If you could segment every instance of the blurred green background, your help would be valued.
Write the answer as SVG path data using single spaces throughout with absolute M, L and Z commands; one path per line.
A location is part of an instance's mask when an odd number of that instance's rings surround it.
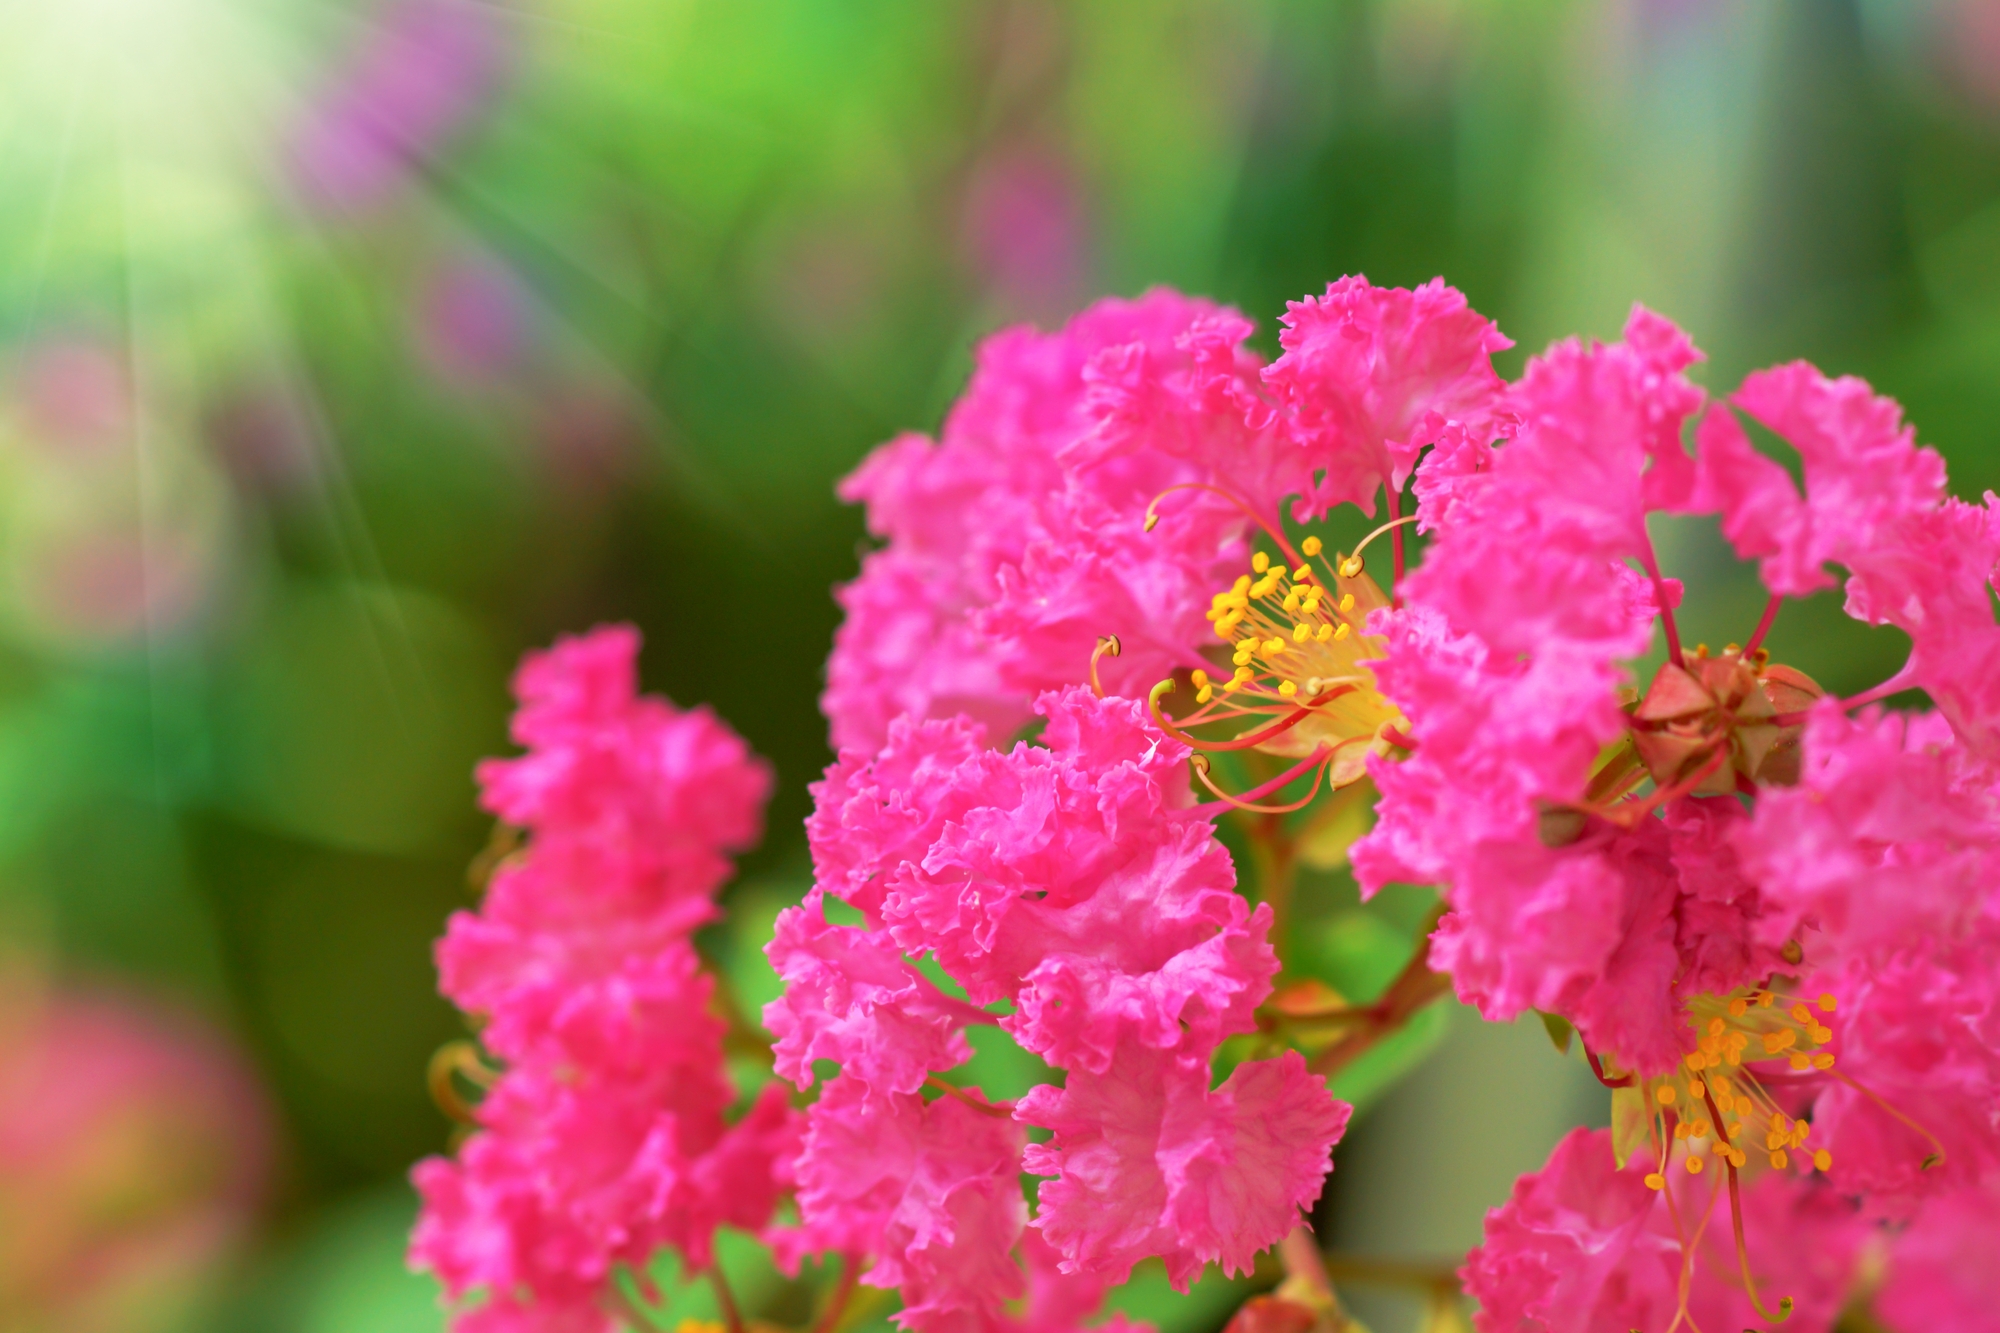
M 1006 321 L 1058 321 L 1093 296 L 1170 283 L 1242 306 L 1269 354 L 1282 305 L 1349 271 L 1401 285 L 1443 274 L 1528 350 L 1571 331 L 1614 337 L 1635 298 L 1679 319 L 1710 353 L 1709 384 L 1800 355 L 1898 396 L 1968 494 L 2000 482 L 2000 5 L 1983 0 L 1413 0 L 869 3 L 864 0 L 0 0 L 0 1062 L 73 1071 L 57 1017 L 93 1003 L 174 1059 L 114 1061 L 97 1099 L 40 1131 L 45 1171 L 0 1187 L 0 1330 L 414 1330 L 440 1327 L 429 1283 L 400 1271 L 407 1165 L 447 1140 L 423 1086 L 426 1057 L 463 1028 L 435 991 L 428 951 L 483 840 L 469 766 L 504 746 L 505 674 L 523 649 L 606 618 L 644 628 L 648 686 L 717 707 L 781 772 L 769 835 L 737 891 L 768 908 L 802 886 L 804 789 L 827 758 L 814 701 L 836 613 L 828 588 L 854 573 L 861 525 L 830 488 L 871 446 L 903 428 L 933 428 L 964 380 L 971 342 Z M 1476 1240 L 1481 1212 L 1599 1100 L 1536 1030 L 1483 1028 L 1459 1016 L 1433 1060 L 1360 1121 L 1343 1149 L 1324 1225 L 1345 1249 L 1448 1258 Z M 1781 622 L 1772 647 L 1839 690 L 1870 684 L 1895 664 L 1894 644 L 1845 631 L 1827 599 Z M 1691 582 L 1690 637 L 1742 637 L 1760 601 L 1701 524 L 1669 534 L 1667 562 Z

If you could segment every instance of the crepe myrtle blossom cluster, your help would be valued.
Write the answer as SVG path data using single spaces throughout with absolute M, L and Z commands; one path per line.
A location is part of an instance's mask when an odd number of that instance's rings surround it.
M 527 842 L 495 867 L 478 910 L 456 913 L 437 949 L 444 993 L 479 1022 L 480 1044 L 502 1067 L 493 1071 L 467 1046 L 446 1049 L 434 1076 L 447 1082 L 458 1072 L 488 1086 L 455 1158 L 423 1161 L 413 1175 L 424 1204 L 411 1247 L 412 1262 L 436 1275 L 451 1298 L 480 1297 L 457 1316 L 460 1333 L 545 1329 L 594 1333 L 616 1327 L 614 1268 L 628 1268 L 644 1294 L 646 1261 L 670 1246 L 697 1272 L 709 1267 L 719 1224 L 755 1231 L 769 1223 L 798 1147 L 798 1119 L 775 1084 L 731 1121 L 736 1093 L 724 1069 L 725 1023 L 712 1012 L 713 978 L 703 970 L 690 936 L 718 915 L 713 896 L 731 871 L 728 854 L 756 842 L 770 771 L 716 716 L 635 694 L 636 631 L 610 626 L 530 656 L 517 674 L 513 736 L 527 753 L 479 766 L 483 805 Z
M 780 1072 L 803 1088 L 814 1084 L 814 1061 L 834 1060 L 840 1069 L 811 1108 L 797 1174 L 803 1242 L 812 1248 L 853 1247 L 879 1256 L 863 1281 L 902 1287 L 904 1321 L 915 1328 L 1004 1327 L 1003 1304 L 1023 1293 L 1027 1279 L 1008 1255 L 1035 1228 L 1029 1254 L 1046 1251 L 1070 1282 L 1097 1295 L 1155 1256 L 1180 1290 L 1209 1262 L 1246 1272 L 1256 1251 L 1283 1239 L 1318 1195 L 1349 1111 L 1295 1053 L 1241 1063 L 1216 1087 L 1211 1062 L 1223 1038 L 1250 1031 L 1279 965 L 1266 938 L 1272 913 L 1237 893 L 1232 862 L 1188 790 L 1187 748 L 1149 727 L 1142 704 L 1073 686 L 1037 701 L 1046 725 L 1040 744 L 993 750 L 982 727 L 963 718 L 894 722 L 880 751 L 846 750 L 819 786 L 809 830 L 817 882 L 804 904 L 782 915 L 769 953 L 788 989 L 766 1012 Z M 995 1024 L 1067 1076 L 1006 1106 L 937 1077 L 971 1057 L 967 1026 Z M 1031 1221 L 1018 1187 L 1022 1169 L 1045 1179 Z M 911 963 L 930 958 L 964 991 L 955 999 Z M 832 924 L 824 909 L 830 895 L 860 912 L 860 924 Z M 1048 1141 L 1028 1145 L 1025 1126 L 1050 1130 Z
M 1312 798 L 1260 805 L 1295 778 L 1340 785 L 1367 770 L 1380 790 L 1377 827 L 1352 850 L 1364 893 L 1394 881 L 1442 886 L 1448 908 L 1427 957 L 1489 1019 L 1538 1010 L 1576 1030 L 1598 1075 L 1617 1089 L 1620 1135 L 1573 1143 L 1549 1169 L 1634 1170 L 1641 1228 L 1672 1254 L 1663 1326 L 1690 1318 L 1718 1281 L 1766 1317 L 1830 1318 L 1853 1289 L 1852 1271 L 1784 1269 L 1758 1219 L 1790 1209 L 1848 1228 L 1823 1248 L 1852 1258 L 1879 1223 L 1920 1235 L 1925 1207 L 1973 1209 L 2000 1151 L 2000 1040 L 1991 957 L 2000 884 L 2000 639 L 1992 603 L 2000 514 L 1948 496 L 1942 462 L 1867 385 L 1795 363 L 1754 374 L 1718 400 L 1686 378 L 1700 354 L 1671 322 L 1639 308 L 1619 344 L 1559 342 L 1509 384 L 1490 365 L 1507 340 L 1442 283 L 1400 292 L 1348 278 L 1288 310 L 1271 366 L 1242 351 L 1240 317 L 1167 294 L 1096 307 L 1053 338 L 1015 332 L 992 341 L 939 442 L 903 439 L 878 452 L 847 485 L 885 543 L 846 591 L 826 702 L 837 738 L 873 740 L 885 712 L 962 712 L 1015 725 L 1034 690 L 1089 676 L 1099 693 L 1147 699 L 1155 726 L 1203 751 L 1252 749 L 1298 761 L 1253 792 L 1216 794 L 1232 807 L 1275 814 Z M 1651 514 L 1711 514 L 1772 595 L 1763 620 L 1721 651 L 1680 643 L 1673 617 L 1682 589 L 1659 568 L 1646 523 Z M 1909 664 L 1877 688 L 1841 701 L 1761 648 L 1783 602 L 1844 583 L 1849 614 L 1909 636 Z M 1553 1306 L 1487 1280 L 1530 1233 L 1500 1229 L 1465 1270 L 1485 1327 L 1615 1327 L 1648 1323 L 1565 1297 Z M 1294 544 L 1278 517 L 1309 521 L 1346 502 L 1372 511 L 1378 487 L 1388 508 L 1394 596 L 1312 534 Z M 1795 452 L 1804 483 L 1750 443 L 1750 421 Z M 1875 701 L 1914 687 L 1935 710 L 1883 713 Z M 1430 536 L 1421 563 L 1404 572 L 1404 526 Z M 1764 1289 L 1811 1277 L 1815 1295 L 1764 1300 Z M 1666 661 L 1642 681 L 1633 673 L 1658 632 Z M 1703 1218 L 1724 1194 L 1731 1223 L 1705 1234 Z M 1615 1289 L 1623 1264 L 1592 1269 Z
M 1184 1290 L 1210 1263 L 1237 1274 L 1275 1245 L 1286 1283 L 1243 1308 L 1240 1331 L 1347 1327 L 1306 1221 L 1351 1112 L 1325 1082 L 1447 990 L 1499 1022 L 1536 1011 L 1612 1090 L 1613 1127 L 1575 1133 L 1498 1208 L 1455 1281 L 1491 1330 L 1827 1329 L 1848 1316 L 1896 1329 L 2000 1326 L 2000 691 L 2000 502 L 1952 499 L 1941 461 L 1868 385 L 1793 362 L 1712 397 L 1688 376 L 1700 353 L 1667 319 L 1637 308 L 1618 343 L 1560 341 L 1506 380 L 1491 361 L 1512 344 L 1442 280 L 1404 291 L 1350 277 L 1287 309 L 1268 365 L 1237 312 L 1165 291 L 1093 306 L 1053 335 L 1013 329 L 989 339 L 939 436 L 891 440 L 842 484 L 881 542 L 846 588 L 823 701 L 836 750 L 807 825 L 815 881 L 766 948 L 784 991 L 764 1012 L 779 1092 L 732 1111 L 707 981 L 688 942 L 763 796 L 762 774 L 711 718 L 632 698 L 630 639 L 591 637 L 523 670 L 522 757 L 484 770 L 490 807 L 531 836 L 440 948 L 446 982 L 503 1066 L 458 1161 L 419 1168 L 428 1206 L 415 1251 L 493 1327 L 603 1327 L 617 1273 L 672 1245 L 699 1271 L 718 1223 L 757 1232 L 790 1273 L 814 1255 L 839 1264 L 817 1333 L 852 1322 L 857 1284 L 896 1290 L 909 1329 L 1071 1333 L 1145 1260 Z M 1347 1000 L 1286 955 L 1299 849 L 1358 799 L 1374 803 L 1373 828 L 1345 849 L 1364 897 L 1395 883 L 1436 888 L 1440 904 L 1400 974 L 1371 1002 Z M 1654 515 L 1709 515 L 1771 594 L 1763 618 L 1722 649 L 1683 642 L 1648 524 Z M 1850 616 L 1907 638 L 1908 663 L 1873 689 L 1841 699 L 1763 646 L 1786 601 L 1838 587 Z M 991 1096 L 966 1068 L 984 1034 L 1010 1039 L 1051 1071 L 1023 1096 Z M 1322 522 L 1352 504 L 1369 534 L 1342 552 Z M 1249 883 L 1217 833 L 1227 823 L 1251 850 Z M 1752 443 L 1752 425 L 1795 455 L 1797 472 Z

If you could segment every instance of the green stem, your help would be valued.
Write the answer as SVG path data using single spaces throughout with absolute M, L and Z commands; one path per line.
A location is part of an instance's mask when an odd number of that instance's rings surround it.
M 1420 933 L 1420 943 L 1415 953 L 1378 1000 L 1354 1014 L 1355 1029 L 1314 1057 L 1308 1067 L 1316 1073 L 1330 1078 L 1409 1022 L 1416 1014 L 1451 990 L 1450 976 L 1430 969 L 1430 937 L 1446 909 L 1442 902 L 1429 915 Z
M 744 1323 L 732 1290 L 719 1265 L 709 1267 L 707 1275 L 729 1333 L 744 1333 Z
M 1283 815 L 1267 814 L 1258 817 L 1249 830 L 1251 856 L 1258 877 L 1261 900 L 1271 906 L 1273 915 L 1270 937 L 1283 975 L 1288 965 L 1289 937 L 1297 880 L 1298 859 L 1296 839 L 1288 833 Z
M 842 1272 L 825 1308 L 813 1326 L 813 1333 L 837 1333 L 854 1295 L 861 1268 L 860 1255 L 849 1253 L 841 1256 Z

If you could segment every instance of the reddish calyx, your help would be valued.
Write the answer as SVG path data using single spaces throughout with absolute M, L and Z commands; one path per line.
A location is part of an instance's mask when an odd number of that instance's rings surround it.
M 1801 671 L 1771 662 L 1761 650 L 1746 657 L 1732 645 L 1719 656 L 1710 656 L 1704 644 L 1682 664 L 1665 663 L 1630 716 L 1630 738 L 1642 765 L 1660 788 L 1676 788 L 1693 781 L 1684 794 L 1702 796 L 1729 794 L 1743 785 L 1794 785 L 1799 778 L 1801 722 L 1793 721 L 1825 692 Z M 1726 748 L 1727 762 L 1716 762 Z

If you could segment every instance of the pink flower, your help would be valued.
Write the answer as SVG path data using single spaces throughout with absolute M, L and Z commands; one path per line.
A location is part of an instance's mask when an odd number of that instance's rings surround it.
M 1119 635 L 1126 653 L 1103 663 L 1107 689 L 1140 691 L 1178 666 L 1199 664 L 1207 597 L 1246 554 L 1247 517 L 1233 503 L 1196 490 L 1175 497 L 1171 519 L 1150 535 L 1144 523 L 1148 502 L 1174 485 L 1223 482 L 1273 518 L 1276 437 L 1243 421 L 1254 392 L 1256 361 L 1236 348 L 1250 327 L 1230 312 L 1159 289 L 1134 302 L 1100 301 L 1053 336 L 1009 329 L 980 346 L 972 383 L 947 420 L 940 443 L 906 435 L 878 449 L 841 487 L 842 498 L 867 502 L 869 529 L 888 544 L 865 559 L 861 576 L 839 593 L 848 617 L 836 639 L 824 704 L 837 746 L 880 746 L 893 717 L 969 714 L 1003 737 L 1028 719 L 1037 693 L 1086 679 L 1100 637 Z
M 962 1032 L 966 1025 L 988 1021 L 983 1011 L 942 994 L 904 955 L 887 933 L 830 924 L 824 918 L 820 889 L 815 888 L 802 906 L 781 911 L 767 954 L 786 986 L 784 997 L 766 1008 L 765 1020 L 777 1039 L 774 1048 L 776 1072 L 802 1089 L 814 1085 L 813 1061 L 826 1058 L 840 1064 L 844 1082 L 876 1096 L 917 1093 L 930 1071 L 954 1068 L 973 1053 Z
M 509 35 L 487 8 L 470 0 L 388 0 L 366 17 L 366 39 L 343 61 L 330 85 L 308 109 L 296 131 L 291 155 L 302 189 L 314 203 L 336 211 L 356 211 L 379 206 L 404 186 L 415 170 L 469 124 L 492 98 L 512 59 Z
M 24 1328 L 163 1328 L 186 1319 L 190 1296 L 242 1252 L 269 1191 L 274 1142 L 268 1100 L 239 1051 L 207 1023 L 153 996 L 45 984 L 17 955 L 0 963 L 0 1217 L 0 1259 L 7 1321 Z
M 1726 1225 L 1713 1216 L 1720 1180 L 1680 1174 L 1671 1194 L 1648 1188 L 1643 1164 L 1617 1169 L 1608 1132 L 1577 1129 L 1559 1143 L 1543 1170 L 1520 1178 L 1508 1203 L 1488 1214 L 1484 1242 L 1470 1253 L 1460 1275 L 1467 1293 L 1481 1304 L 1473 1322 L 1480 1333 L 1620 1333 L 1633 1328 L 1662 1329 L 1690 1320 L 1698 1328 L 1742 1328 L 1763 1319 L 1744 1291 Z M 1865 1228 L 1845 1201 L 1809 1180 L 1773 1171 L 1744 1192 L 1745 1211 L 1754 1225 L 1748 1263 L 1766 1305 L 1775 1310 L 1782 1296 L 1797 1302 L 1785 1327 L 1826 1331 L 1841 1310 Z
M 1892 1244 L 1887 1276 L 1873 1302 L 1873 1312 L 1894 1329 L 1952 1330 L 1956 1333 L 1987 1333 L 2000 1327 L 2000 1265 L 1996 1248 L 2000 1234 L 2000 1186 L 1989 1185 L 1961 1189 L 1931 1200 Z
M 1012 1256 L 1027 1214 L 1018 1179 L 1023 1135 L 1004 1108 L 991 1108 L 975 1091 L 926 1101 L 910 1094 L 867 1100 L 858 1081 L 842 1077 L 829 1084 L 812 1110 L 798 1167 L 798 1201 L 813 1248 L 838 1249 L 875 1256 L 864 1283 L 901 1291 L 904 1307 L 898 1322 L 922 1330 L 946 1327 L 969 1315 L 992 1319 L 1003 1303 L 1022 1294 L 1026 1284 Z
M 1372 513 L 1378 487 L 1400 494 L 1423 448 L 1439 440 L 1449 424 L 1475 439 L 1496 433 L 1503 383 L 1491 367 L 1490 356 L 1513 345 L 1492 322 L 1472 310 L 1463 295 L 1437 278 L 1414 290 L 1375 288 L 1357 274 L 1330 284 L 1324 296 L 1288 304 L 1279 341 L 1285 353 L 1263 374 L 1291 436 L 1307 455 L 1300 466 L 1323 474 L 1305 504 L 1315 516 L 1347 502 Z
M 1051 1142 L 1028 1149 L 1026 1169 L 1053 1179 L 1041 1185 L 1037 1227 L 1077 1270 L 1122 1282 L 1139 1259 L 1161 1256 L 1175 1289 L 1184 1290 L 1207 1263 L 1219 1261 L 1225 1273 L 1248 1272 L 1256 1253 L 1297 1226 L 1300 1210 L 1311 1207 L 1331 1166 L 1330 1149 L 1345 1129 L 1352 1108 L 1331 1098 L 1297 1053 L 1244 1064 L 1212 1092 L 1208 1062 L 1134 1045 L 1119 1052 L 1102 1072 L 1073 1070 L 1062 1089 L 1043 1084 L 1019 1104 L 1019 1118 L 1053 1130 Z
M 1774 946 L 1796 936 L 1817 966 L 1833 967 L 1849 959 L 1878 959 L 1963 936 L 2000 884 L 2000 793 L 1971 765 L 1942 716 L 1871 712 L 1851 720 L 1835 703 L 1824 702 L 1814 709 L 1805 733 L 1805 764 L 1799 785 L 1761 792 L 1752 818 L 1741 826 L 1733 840 L 1772 911 L 1757 925 L 1764 942 Z
M 430 1159 L 413 1173 L 425 1206 L 411 1244 L 412 1263 L 435 1272 L 453 1299 L 478 1287 L 496 1299 L 458 1317 L 459 1328 L 601 1327 L 591 1309 L 614 1264 L 644 1265 L 659 1248 L 675 1247 L 694 1271 L 711 1264 L 715 1228 L 763 1229 L 789 1177 L 800 1128 L 779 1085 L 771 1085 L 733 1125 L 725 1115 L 737 1095 L 723 1067 L 724 1027 L 710 1007 L 712 988 L 688 937 L 715 914 L 713 895 L 729 872 L 727 854 L 755 840 L 770 772 L 711 714 L 636 695 L 637 633 L 611 626 L 529 657 L 515 679 L 521 705 L 512 730 L 528 753 L 479 767 L 487 807 L 529 832 L 529 845 L 497 868 L 480 911 L 456 915 L 438 949 L 444 991 L 486 1021 L 481 1040 L 509 1062 L 473 1115 L 478 1128 L 454 1160 Z
M 1209 1061 L 1225 1036 L 1247 1031 L 1275 973 L 1265 907 L 1253 912 L 1235 890 L 1229 859 L 1185 788 L 1188 749 L 1150 727 L 1141 704 L 1073 689 L 1038 702 L 1047 723 L 1039 745 L 994 752 L 970 723 L 898 720 L 879 754 L 846 751 L 818 787 L 810 832 L 820 892 L 844 896 L 868 918 L 865 925 L 829 926 L 817 897 L 782 919 L 770 953 L 789 985 L 766 1019 L 781 1036 L 781 1073 L 806 1086 L 812 1056 L 839 1060 L 842 1072 L 820 1094 L 799 1166 L 801 1219 L 812 1244 L 864 1236 L 878 1258 L 868 1280 L 903 1284 L 908 1322 L 928 1330 L 949 1314 L 973 1313 L 986 1328 L 1007 1328 L 998 1304 L 1021 1290 L 1010 1253 L 1027 1222 L 1078 1279 L 1120 1282 L 1136 1259 L 1161 1254 L 1182 1286 L 1211 1259 L 1237 1271 L 1292 1227 L 1319 1190 L 1348 1112 L 1295 1057 L 1246 1064 L 1212 1093 Z M 966 1057 L 965 1025 L 998 1021 L 1025 1048 L 1070 1071 L 1065 1090 L 1042 1087 L 1000 1119 L 972 1092 L 923 1101 L 916 1090 Z M 1023 1167 L 1047 1176 L 1037 1218 L 995 1212 Z M 946 1000 L 904 959 L 928 956 L 963 987 L 970 1004 Z M 1051 1143 L 1025 1150 L 1015 1120 L 1054 1129 Z M 1094 1202 L 1116 1194 L 1115 1213 Z
M 1908 1216 L 1918 1200 L 1946 1190 L 2000 1177 L 2000 980 L 1991 963 L 2000 941 L 2000 919 L 1990 915 L 1973 931 L 1933 938 L 1900 953 L 1863 956 L 1811 980 L 1841 1001 L 1834 1071 L 1840 1078 L 1822 1085 L 1812 1106 L 1815 1146 L 1830 1151 L 1832 1180 L 1839 1189 L 1861 1196 L 1870 1212 L 1891 1217 Z

